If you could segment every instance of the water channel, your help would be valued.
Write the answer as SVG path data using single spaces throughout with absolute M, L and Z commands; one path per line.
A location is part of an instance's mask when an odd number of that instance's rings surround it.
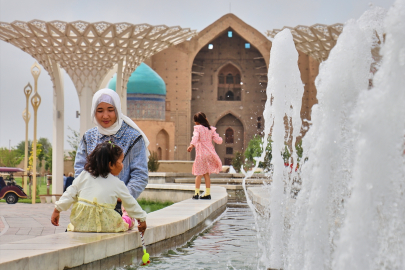
M 246 204 L 242 203 L 232 207 L 232 205 L 203 231 L 195 236 L 183 246 L 166 251 L 158 257 L 153 257 L 149 266 L 138 266 L 134 265 L 122 268 L 126 270 L 143 269 L 197 269 L 201 270 L 216 269 L 261 269 L 264 267 L 259 265 L 259 259 L 260 255 L 253 214 Z

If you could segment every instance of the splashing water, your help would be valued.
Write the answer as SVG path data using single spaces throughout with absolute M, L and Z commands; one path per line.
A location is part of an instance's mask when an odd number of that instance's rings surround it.
M 288 31 L 280 32 L 273 41 L 269 70 L 268 99 L 264 113 L 265 123 L 265 134 L 269 134 L 272 128 L 273 154 L 272 184 L 263 188 L 270 193 L 270 203 L 263 215 L 255 215 L 258 226 L 258 235 L 263 239 L 260 247 L 264 253 L 262 259 L 267 267 L 279 269 L 404 269 L 405 265 L 405 165 L 404 155 L 405 115 L 405 28 L 405 0 L 397 0 L 387 15 L 384 9 L 375 7 L 367 11 L 357 20 L 348 21 L 328 59 L 320 65 L 320 71 L 316 81 L 318 105 L 313 107 L 311 127 L 303 140 L 304 156 L 309 160 L 303 165 L 300 176 L 286 170 L 280 156 L 274 153 L 280 152 L 289 139 L 294 147 L 301 124 L 299 117 L 302 83 L 291 83 L 298 73 L 296 50 L 289 50 L 294 44 Z M 383 42 L 383 32 L 386 38 L 381 51 L 383 58 L 381 66 L 374 79 L 375 87 L 368 91 L 369 79 L 373 78 L 369 67 L 380 64 L 374 62 L 371 52 Z M 297 175 L 302 181 L 302 187 L 296 199 L 291 199 L 291 184 Z M 290 162 L 295 163 L 297 157 L 294 151 Z M 263 149 L 266 149 L 267 135 L 263 141 Z M 265 153 L 256 160 L 263 161 Z M 285 71 L 294 66 L 296 70 Z
M 389 11 L 385 20 L 385 42 L 382 48 L 382 66 L 374 78 L 375 86 L 371 91 L 362 91 L 359 97 L 359 105 L 353 115 L 354 122 L 358 133 L 358 138 L 355 148 L 355 156 L 351 196 L 347 203 L 347 214 L 336 249 L 333 264 L 333 269 L 360 269 L 405 269 L 405 200 L 404 196 L 405 188 L 404 156 L 405 112 L 405 63 L 401 62 L 401 54 L 405 54 L 405 0 L 396 1 Z
M 263 228 L 259 234 L 259 238 L 266 240 L 260 246 L 263 252 L 262 261 L 275 267 L 280 268 L 283 262 L 283 253 L 282 249 L 284 237 L 283 233 L 284 229 L 285 209 L 288 205 L 290 201 L 288 195 L 291 188 L 292 180 L 296 178 L 295 170 L 291 170 L 285 167 L 282 155 L 285 145 L 288 140 L 292 140 L 292 145 L 295 145 L 296 137 L 300 134 L 301 126 L 301 121 L 300 114 L 302 101 L 302 97 L 304 90 L 297 63 L 298 61 L 298 53 L 294 44 L 292 35 L 289 29 L 285 29 L 276 36 L 273 42 L 271 52 L 271 60 L 268 73 L 269 77 L 267 92 L 268 97 L 263 115 L 265 119 L 265 137 L 263 140 L 263 149 L 266 149 L 268 141 L 267 139 L 271 129 L 273 129 L 271 140 L 273 141 L 272 148 L 273 153 L 280 153 L 280 155 L 273 154 L 272 162 L 274 170 L 272 175 L 273 179 L 270 189 L 268 189 L 270 200 L 269 210 L 271 214 L 269 223 L 256 214 L 257 226 Z M 264 151 L 261 157 L 256 159 L 256 167 L 248 173 L 246 177 L 251 176 L 258 166 L 260 161 L 264 161 L 266 153 Z M 293 146 L 290 164 L 297 164 L 297 155 Z M 287 135 L 285 131 L 285 123 L 290 123 Z M 247 196 L 248 206 L 254 207 Z M 285 193 L 284 183 L 287 183 L 287 192 Z M 243 184 L 245 189 L 245 180 Z
M 303 141 L 304 155 L 308 157 L 308 161 L 302 169 L 302 190 L 297 198 L 292 231 L 292 237 L 287 249 L 288 258 L 286 262 L 294 269 L 325 269 L 329 268 L 334 241 L 338 235 L 338 231 L 345 214 L 344 203 L 349 196 L 349 184 L 352 178 L 351 168 L 353 153 L 353 144 L 357 139 L 353 132 L 354 127 L 350 116 L 356 106 L 356 99 L 360 92 L 368 87 L 372 61 L 371 48 L 373 44 L 372 35 L 375 33 L 366 27 L 371 24 L 363 23 L 363 17 L 358 21 L 350 20 L 346 24 L 339 38 L 335 47 L 331 52 L 327 61 L 322 63 L 316 82 L 319 103 L 314 108 L 312 114 L 312 126 Z M 383 11 L 379 7 L 367 12 L 363 15 L 373 21 L 379 20 Z

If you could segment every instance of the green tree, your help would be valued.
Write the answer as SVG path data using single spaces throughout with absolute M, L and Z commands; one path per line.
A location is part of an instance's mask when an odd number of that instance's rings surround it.
M 45 170 L 49 172 L 50 173 L 52 173 L 52 148 L 53 147 L 49 148 L 48 152 L 45 157 Z
M 149 157 L 148 164 L 148 170 L 151 172 L 156 172 L 158 170 L 160 163 L 159 165 L 158 157 L 156 152 L 152 151 Z
M 10 150 L 4 147 L 2 148 L 0 148 L 0 165 L 6 167 L 14 167 L 16 166 L 22 161 L 23 157 L 18 150 L 14 149 L 12 149 Z
M 284 162 L 285 163 L 289 163 L 289 159 L 291 156 L 290 152 L 287 145 L 285 145 L 285 149 L 283 153 L 282 154 Z
M 72 135 L 68 135 L 68 142 L 70 146 L 73 150 L 69 152 L 68 153 L 74 163 L 75 161 L 75 159 L 78 147 L 79 147 L 80 139 L 80 134 L 79 132 L 72 129 L 73 128 L 68 127 L 68 128 L 72 133 Z
M 40 138 L 37 143 L 41 145 L 41 152 L 38 154 L 37 152 L 37 157 L 40 165 L 42 166 L 42 162 L 47 154 L 49 150 L 51 147 L 51 145 L 48 139 L 46 138 Z
M 260 157 L 263 151 L 263 139 L 260 135 L 255 135 L 249 142 L 244 154 L 245 158 L 245 166 L 243 167 L 249 168 L 253 167 L 255 164 L 255 157 Z M 268 143 L 266 148 L 266 152 L 265 156 L 264 161 L 259 163 L 259 167 L 265 169 L 270 169 L 271 164 L 270 164 L 272 157 L 272 148 L 271 144 L 272 142 L 270 137 L 268 137 Z
M 301 159 L 303 154 L 302 141 L 302 140 L 297 143 L 295 149 L 296 147 L 296 152 L 298 157 L 297 160 L 299 163 Z
M 17 144 L 16 149 L 16 150 L 21 156 L 25 156 L 25 140 Z M 32 141 L 30 140 L 28 140 L 28 156 L 32 155 L 31 154 L 32 148 Z
M 243 165 L 243 156 L 241 152 L 237 151 L 235 154 L 234 158 L 232 160 L 232 165 L 236 172 L 240 173 L 242 165 Z
M 34 158 L 33 154 L 34 154 L 32 150 L 30 157 L 29 158 L 28 164 L 27 171 L 32 172 L 33 170 L 33 162 Z M 38 160 L 38 156 L 42 153 L 42 145 L 39 143 L 38 142 L 36 146 L 37 150 L 36 155 Z M 37 170 L 40 164 L 38 162 L 37 166 Z

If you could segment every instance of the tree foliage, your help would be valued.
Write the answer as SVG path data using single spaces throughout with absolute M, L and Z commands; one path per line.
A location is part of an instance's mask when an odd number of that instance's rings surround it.
M 149 157 L 148 164 L 148 170 L 151 172 L 156 172 L 158 170 L 160 163 L 159 165 L 158 157 L 156 152 L 152 151 Z
M 237 151 L 236 153 L 235 151 L 235 155 L 233 159 L 232 160 L 232 165 L 236 172 L 239 173 L 240 173 L 242 165 L 243 165 L 243 156 L 241 152 Z
M 27 170 L 27 171 L 32 172 L 33 170 L 34 152 L 32 151 L 30 156 L 29 159 Z M 39 143 L 38 142 L 36 146 L 37 150 L 36 155 L 38 160 L 38 156 L 42 153 L 42 145 Z M 39 163 L 37 163 L 37 168 L 38 170 L 38 166 L 42 165 Z
M 42 145 L 41 146 L 41 152 L 38 154 L 37 152 L 37 157 L 40 165 L 41 164 L 42 166 L 42 162 L 47 154 L 50 148 L 52 148 L 51 144 L 47 138 L 40 138 L 37 143 L 37 147 L 38 149 L 38 144 Z
M 50 173 L 52 173 L 52 149 L 51 147 L 48 151 L 48 152 L 45 157 L 45 170 L 49 172 Z
M 260 157 L 263 151 L 263 139 L 260 135 L 255 135 L 249 142 L 244 154 L 245 156 L 245 166 L 243 167 L 249 168 L 253 167 L 255 164 L 255 157 Z M 268 137 L 268 141 L 266 149 L 266 153 L 264 161 L 259 163 L 259 168 L 268 169 L 266 170 L 270 169 L 271 164 L 270 164 L 272 157 L 272 146 L 271 144 L 272 142 L 270 137 Z
M 38 139 L 37 144 L 37 149 L 39 149 L 39 144 L 41 151 L 39 152 L 37 151 L 37 157 L 39 166 L 41 166 L 43 161 L 48 153 L 52 146 L 48 139 L 49 138 L 47 138 L 42 137 Z M 21 158 L 22 160 L 25 156 L 25 140 L 24 140 L 17 144 L 16 149 L 16 150 Z M 28 140 L 28 156 L 31 157 L 32 153 L 32 146 L 33 144 L 31 140 Z
M 298 157 L 297 161 L 299 162 L 301 159 L 303 154 L 302 141 L 303 140 L 299 141 L 296 145 L 296 152 Z
M 4 147 L 2 148 L 0 148 L 0 166 L 9 167 L 16 167 L 21 161 L 23 157 L 22 157 L 17 149 L 12 149 L 10 150 Z
M 18 152 L 20 156 L 25 156 L 25 140 L 24 140 L 19 143 L 18 143 L 16 147 L 16 151 Z M 28 156 L 32 155 L 31 154 L 32 146 L 32 141 L 30 140 L 28 140 Z

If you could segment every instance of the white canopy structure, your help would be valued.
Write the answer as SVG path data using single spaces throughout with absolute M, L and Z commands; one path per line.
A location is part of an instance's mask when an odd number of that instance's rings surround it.
M 62 178 L 63 174 L 64 130 L 64 95 L 63 78 L 60 68 L 65 69 L 75 85 L 79 97 L 81 118 L 80 123 L 80 133 L 84 134 L 86 130 L 92 127 L 90 116 L 91 103 L 93 94 L 99 89 L 105 87 L 113 74 L 117 71 L 117 85 L 116 90 L 121 99 L 122 109 L 126 113 L 126 87 L 128 79 L 137 66 L 147 58 L 164 49 L 182 42 L 195 35 L 196 31 L 188 29 L 184 29 L 177 26 L 169 27 L 164 25 L 154 26 L 146 24 L 140 24 L 99 22 L 93 23 L 82 21 L 69 22 L 57 21 L 46 22 L 38 20 L 33 20 L 28 22 L 16 21 L 10 23 L 0 22 L 0 39 L 21 49 L 36 59 L 49 74 L 54 86 L 53 133 L 53 162 L 52 166 L 53 176 L 53 194 L 61 194 L 63 187 Z
M 297 49 L 319 61 L 319 62 L 323 61 L 327 59 L 330 51 L 335 45 L 338 38 L 343 29 L 343 24 L 337 23 L 338 24 L 329 25 L 317 24 L 310 26 L 306 26 L 300 25 L 293 28 L 286 26 L 281 29 L 282 30 L 276 29 L 266 32 L 268 37 L 274 38 L 276 34 L 285 29 L 290 29 Z

